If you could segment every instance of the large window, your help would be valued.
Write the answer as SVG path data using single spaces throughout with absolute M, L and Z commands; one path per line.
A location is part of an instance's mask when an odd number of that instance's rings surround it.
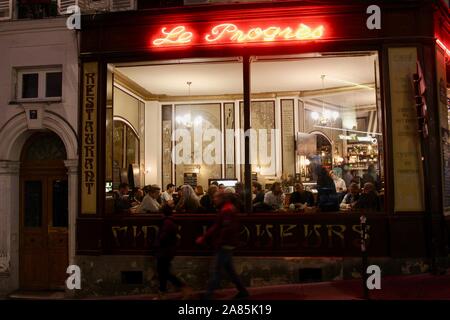
M 244 154 L 245 136 L 250 136 L 251 181 L 260 183 L 264 192 L 269 192 L 276 182 L 281 183 L 281 190 L 286 196 L 277 211 L 338 211 L 347 212 L 358 208 L 381 212 L 384 206 L 384 162 L 382 126 L 379 93 L 378 56 L 376 52 L 359 52 L 355 53 L 319 53 L 294 56 L 251 57 L 251 77 L 250 132 L 243 132 L 245 112 L 243 96 L 243 71 L 241 59 L 225 59 L 155 62 L 109 66 L 114 75 L 114 94 L 107 113 L 112 121 L 107 123 L 107 162 L 107 177 L 120 177 L 118 182 L 123 182 L 119 171 L 134 163 L 141 177 L 141 186 L 157 184 L 163 192 L 167 184 L 199 186 L 205 191 L 212 180 L 232 180 L 244 182 Z M 312 198 L 300 206 L 293 200 L 299 182 Z M 269 211 L 275 209 L 269 205 L 258 209 Z M 129 92 L 134 92 L 139 98 L 131 98 Z M 118 183 L 113 183 L 113 189 L 118 189 Z
M 259 158 L 255 156 L 252 168 L 260 183 L 267 186 L 276 181 L 281 181 L 284 194 L 291 195 L 296 183 L 302 183 L 304 188 L 312 192 L 315 198 L 315 207 L 322 211 L 345 210 L 354 206 L 380 210 L 383 206 L 384 183 L 381 115 L 379 101 L 378 66 L 377 54 L 373 52 L 361 52 L 356 54 L 352 53 L 326 54 L 311 54 L 295 57 L 254 57 L 251 69 L 251 82 L 252 106 L 251 121 L 253 129 L 272 129 L 274 123 L 276 134 L 265 138 L 258 134 L 251 144 L 258 147 L 258 155 L 265 155 L 266 151 L 260 145 L 268 142 L 276 147 L 267 148 L 272 170 L 267 170 Z M 354 203 L 358 197 L 365 196 L 369 188 L 374 196 L 372 203 Z M 349 206 L 340 205 L 349 189 L 358 190 L 359 195 L 346 202 Z M 326 183 L 333 181 L 335 185 L 337 194 L 329 196 Z M 270 108 L 261 109 L 270 101 L 275 105 L 275 112 Z M 328 202 L 325 207 L 324 198 Z

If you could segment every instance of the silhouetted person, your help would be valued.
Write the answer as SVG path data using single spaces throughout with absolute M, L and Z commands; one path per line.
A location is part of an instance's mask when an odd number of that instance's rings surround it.
M 238 244 L 240 231 L 240 226 L 237 214 L 237 209 L 234 203 L 236 200 L 233 194 L 227 193 L 217 192 L 214 199 L 216 206 L 219 210 L 215 224 L 208 229 L 204 235 L 197 238 L 196 243 L 201 244 L 205 243 L 208 239 L 212 239 L 215 249 L 215 257 L 213 267 L 211 271 L 211 278 L 208 285 L 207 291 L 204 297 L 206 299 L 211 299 L 213 295 L 214 290 L 219 287 L 221 278 L 221 271 L 225 270 L 230 277 L 239 292 L 235 297 L 237 299 L 246 297 L 249 295 L 236 272 L 232 261 L 233 251 Z
M 368 167 L 368 169 L 367 173 L 363 174 L 362 178 L 361 179 L 361 185 L 363 186 L 367 183 L 372 183 L 375 188 L 375 190 L 379 191 L 381 187 L 380 184 L 379 176 L 377 175 L 375 166 L 372 164 L 371 163 Z
M 173 208 L 166 204 L 163 208 L 164 217 L 162 221 L 157 240 L 156 247 L 157 270 L 159 281 L 159 298 L 163 299 L 167 291 L 167 282 L 170 281 L 174 286 L 183 291 L 183 296 L 185 297 L 189 294 L 190 290 L 181 280 L 171 273 L 171 263 L 176 254 L 177 236 L 177 226 L 172 217 L 172 212 Z
M 128 211 L 131 207 L 132 206 L 130 201 L 129 194 L 129 187 L 128 183 L 121 183 L 119 186 L 119 190 L 114 192 L 114 204 L 115 212 Z
M 213 184 L 211 184 L 207 192 L 200 200 L 200 204 L 204 212 L 209 213 L 214 213 L 217 211 L 214 204 L 214 196 L 217 191 L 218 193 L 218 186 Z
M 335 211 L 339 211 L 339 197 L 337 193 L 336 194 L 336 189 L 335 184 L 333 180 L 330 176 L 326 168 L 322 167 L 319 173 L 317 182 L 318 198 L 318 205 L 321 211 L 326 212 Z

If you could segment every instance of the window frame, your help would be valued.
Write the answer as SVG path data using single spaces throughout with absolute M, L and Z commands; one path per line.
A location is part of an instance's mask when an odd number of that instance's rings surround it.
M 54 67 L 48 67 L 26 68 L 17 68 L 15 73 L 17 81 L 16 80 L 15 98 L 14 100 L 18 102 L 27 102 L 42 101 L 55 102 L 62 101 L 63 93 L 63 85 L 64 77 L 61 65 Z M 27 74 L 38 74 L 38 93 L 37 97 L 29 98 L 22 98 L 23 82 L 23 75 Z M 57 72 L 61 73 L 61 96 L 55 97 L 46 97 L 46 82 L 48 73 L 57 73 Z

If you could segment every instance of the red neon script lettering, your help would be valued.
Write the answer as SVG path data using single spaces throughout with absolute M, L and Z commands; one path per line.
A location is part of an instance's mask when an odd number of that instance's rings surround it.
M 240 30 L 236 25 L 229 23 L 225 23 L 216 26 L 211 29 L 211 33 L 205 36 L 205 40 L 210 43 L 225 41 L 232 41 L 241 43 L 255 41 L 295 40 L 310 40 L 322 38 L 324 31 L 324 26 L 318 26 L 315 30 L 304 24 L 300 24 L 296 30 L 289 27 L 284 28 L 272 26 L 264 29 L 259 27 L 250 29 L 247 31 Z
M 450 49 L 448 49 L 445 45 L 440 39 L 436 39 L 436 43 L 444 50 L 445 54 L 449 56 L 450 58 Z
M 227 43 L 234 42 L 238 43 L 255 42 L 268 42 L 280 40 L 312 40 L 321 38 L 324 33 L 324 27 L 321 25 L 314 29 L 304 24 L 299 24 L 297 28 L 286 27 L 270 26 L 265 28 L 257 27 L 244 30 L 238 28 L 235 24 L 229 23 L 225 23 L 214 26 L 209 33 L 205 35 L 204 40 L 207 43 Z M 151 42 L 153 45 L 159 47 L 177 45 L 190 44 L 193 40 L 193 32 L 187 31 L 186 26 L 177 26 L 169 30 L 165 27 L 161 29 L 161 36 Z
M 173 45 L 190 43 L 192 39 L 193 35 L 193 33 L 185 30 L 187 29 L 183 26 L 178 26 L 169 31 L 168 32 L 166 27 L 162 28 L 161 33 L 166 36 L 164 37 L 153 40 L 153 44 L 156 46 Z

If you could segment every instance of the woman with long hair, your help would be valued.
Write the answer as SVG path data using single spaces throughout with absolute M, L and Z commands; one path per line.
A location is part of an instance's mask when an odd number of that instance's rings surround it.
M 281 184 L 280 182 L 276 182 L 272 184 L 272 185 L 269 192 L 266 193 L 264 197 L 264 204 L 274 210 L 281 210 L 284 208 L 285 196 L 282 190 Z
M 178 212 L 195 212 L 199 210 L 200 204 L 199 198 L 196 194 L 193 188 L 189 185 L 183 185 L 180 190 L 180 199 L 175 209 Z

